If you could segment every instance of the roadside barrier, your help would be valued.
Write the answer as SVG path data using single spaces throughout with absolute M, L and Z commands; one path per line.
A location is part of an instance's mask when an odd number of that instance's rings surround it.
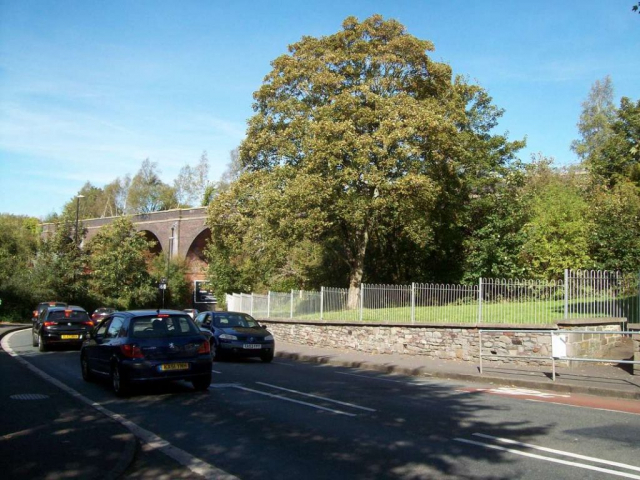
M 552 381 L 556 380 L 556 361 L 627 364 L 640 365 L 640 361 L 605 358 L 584 357 L 572 355 L 569 351 L 571 346 L 569 342 L 571 335 L 604 335 L 624 337 L 638 333 L 631 331 L 603 331 L 581 330 L 495 330 L 479 329 L 479 366 L 480 374 L 483 375 L 483 357 L 511 359 L 524 359 L 532 361 L 550 361 L 552 366 Z M 549 335 L 549 342 L 531 342 L 528 347 L 532 354 L 524 354 L 498 353 L 498 350 L 508 351 L 507 346 L 498 342 L 497 346 L 489 340 L 489 345 L 485 344 L 487 334 L 500 334 L 506 336 L 510 339 L 514 338 L 518 339 L 517 334 L 529 336 L 544 336 Z M 550 354 L 535 354 L 540 351 L 548 351 L 549 345 L 551 349 Z M 493 350 L 488 353 L 484 353 L 485 349 Z M 486 337 L 483 342 L 483 333 Z M 580 341 L 585 342 L 584 337 Z M 517 342 L 514 346 L 518 346 Z

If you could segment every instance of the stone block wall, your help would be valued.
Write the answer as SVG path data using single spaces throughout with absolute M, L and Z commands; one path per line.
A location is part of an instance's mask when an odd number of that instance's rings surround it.
M 629 324 L 627 328 L 630 331 L 636 332 L 632 336 L 634 356 L 634 362 L 640 362 L 640 324 Z M 634 375 L 640 375 L 640 364 L 633 364 Z
M 567 332 L 567 356 L 576 358 L 580 357 L 589 358 L 606 358 L 608 350 L 622 345 L 622 334 L 616 333 L 621 331 L 620 324 L 613 324 L 593 325 L 589 325 L 567 327 L 561 324 L 560 329 Z M 571 333 L 572 330 L 603 332 L 611 332 L 604 334 L 576 333 Z
M 477 362 L 479 349 L 479 328 L 475 325 L 433 325 L 376 325 L 342 324 L 264 320 L 260 320 L 275 336 L 276 340 L 312 346 L 353 350 L 376 354 L 386 354 L 391 353 L 411 355 L 422 355 L 428 358 Z M 516 355 L 533 357 L 550 356 L 551 344 L 550 335 L 546 333 L 483 332 L 483 354 L 489 354 L 482 360 L 513 363 L 513 359 L 497 358 L 491 359 L 490 354 L 503 355 Z M 500 325 L 501 330 L 508 329 L 508 326 Z M 522 329 L 521 325 L 512 329 Z
M 547 327 L 514 325 L 440 324 L 401 325 L 343 324 L 320 322 L 298 322 L 294 320 L 260 320 L 275 336 L 276 340 L 312 346 L 352 350 L 375 354 L 390 354 L 421 355 L 427 358 L 479 362 L 480 329 L 482 329 L 482 345 L 483 361 L 508 364 L 547 364 L 552 354 L 552 342 L 550 332 L 566 329 L 569 335 L 567 352 L 569 356 L 596 357 L 611 346 L 618 345 L 621 337 L 615 331 L 620 331 L 620 325 L 600 319 L 596 322 L 581 324 L 575 322 L 560 326 L 552 325 Z M 570 330 L 612 331 L 611 335 L 601 335 L 577 333 L 571 335 Z M 640 352 L 640 328 L 635 351 Z

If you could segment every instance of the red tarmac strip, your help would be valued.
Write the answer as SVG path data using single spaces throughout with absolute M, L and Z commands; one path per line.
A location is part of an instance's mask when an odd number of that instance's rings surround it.
M 580 394 L 558 393 L 543 391 L 538 391 L 520 388 L 509 387 L 491 388 L 476 388 L 470 387 L 458 390 L 459 392 L 489 394 L 531 401 L 564 405 L 578 407 L 621 412 L 640 415 L 640 401 L 614 398 L 593 396 Z

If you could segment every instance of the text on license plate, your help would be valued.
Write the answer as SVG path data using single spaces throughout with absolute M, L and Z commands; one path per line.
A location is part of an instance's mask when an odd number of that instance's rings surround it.
M 79 337 L 79 335 L 61 335 L 61 339 L 65 340 L 66 339 L 78 339 Z
M 188 370 L 189 368 L 189 364 L 187 363 L 174 363 L 170 364 L 164 364 L 159 367 L 161 371 L 165 371 L 184 370 Z
M 243 347 L 245 349 L 261 349 L 261 344 L 244 344 Z

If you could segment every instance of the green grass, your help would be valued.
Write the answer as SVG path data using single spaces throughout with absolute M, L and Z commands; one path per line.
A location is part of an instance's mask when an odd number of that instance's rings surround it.
M 548 300 L 546 301 L 483 303 L 481 323 L 492 324 L 527 324 L 550 325 L 564 318 L 564 300 Z M 324 312 L 322 321 L 384 323 L 411 323 L 411 307 L 398 307 L 379 309 L 363 309 L 361 318 L 359 309 L 349 311 L 329 312 Z M 468 323 L 472 324 L 478 322 L 478 303 L 471 304 L 421 307 L 415 307 L 415 323 Z M 637 299 L 631 299 L 629 322 L 638 321 L 638 314 Z M 293 317 L 300 320 L 321 321 L 319 313 L 302 315 L 294 313 Z M 607 315 L 581 314 L 572 312 L 569 318 L 585 318 L 597 316 L 602 317 Z M 580 301 L 574 301 L 569 306 L 570 311 L 577 310 Z

